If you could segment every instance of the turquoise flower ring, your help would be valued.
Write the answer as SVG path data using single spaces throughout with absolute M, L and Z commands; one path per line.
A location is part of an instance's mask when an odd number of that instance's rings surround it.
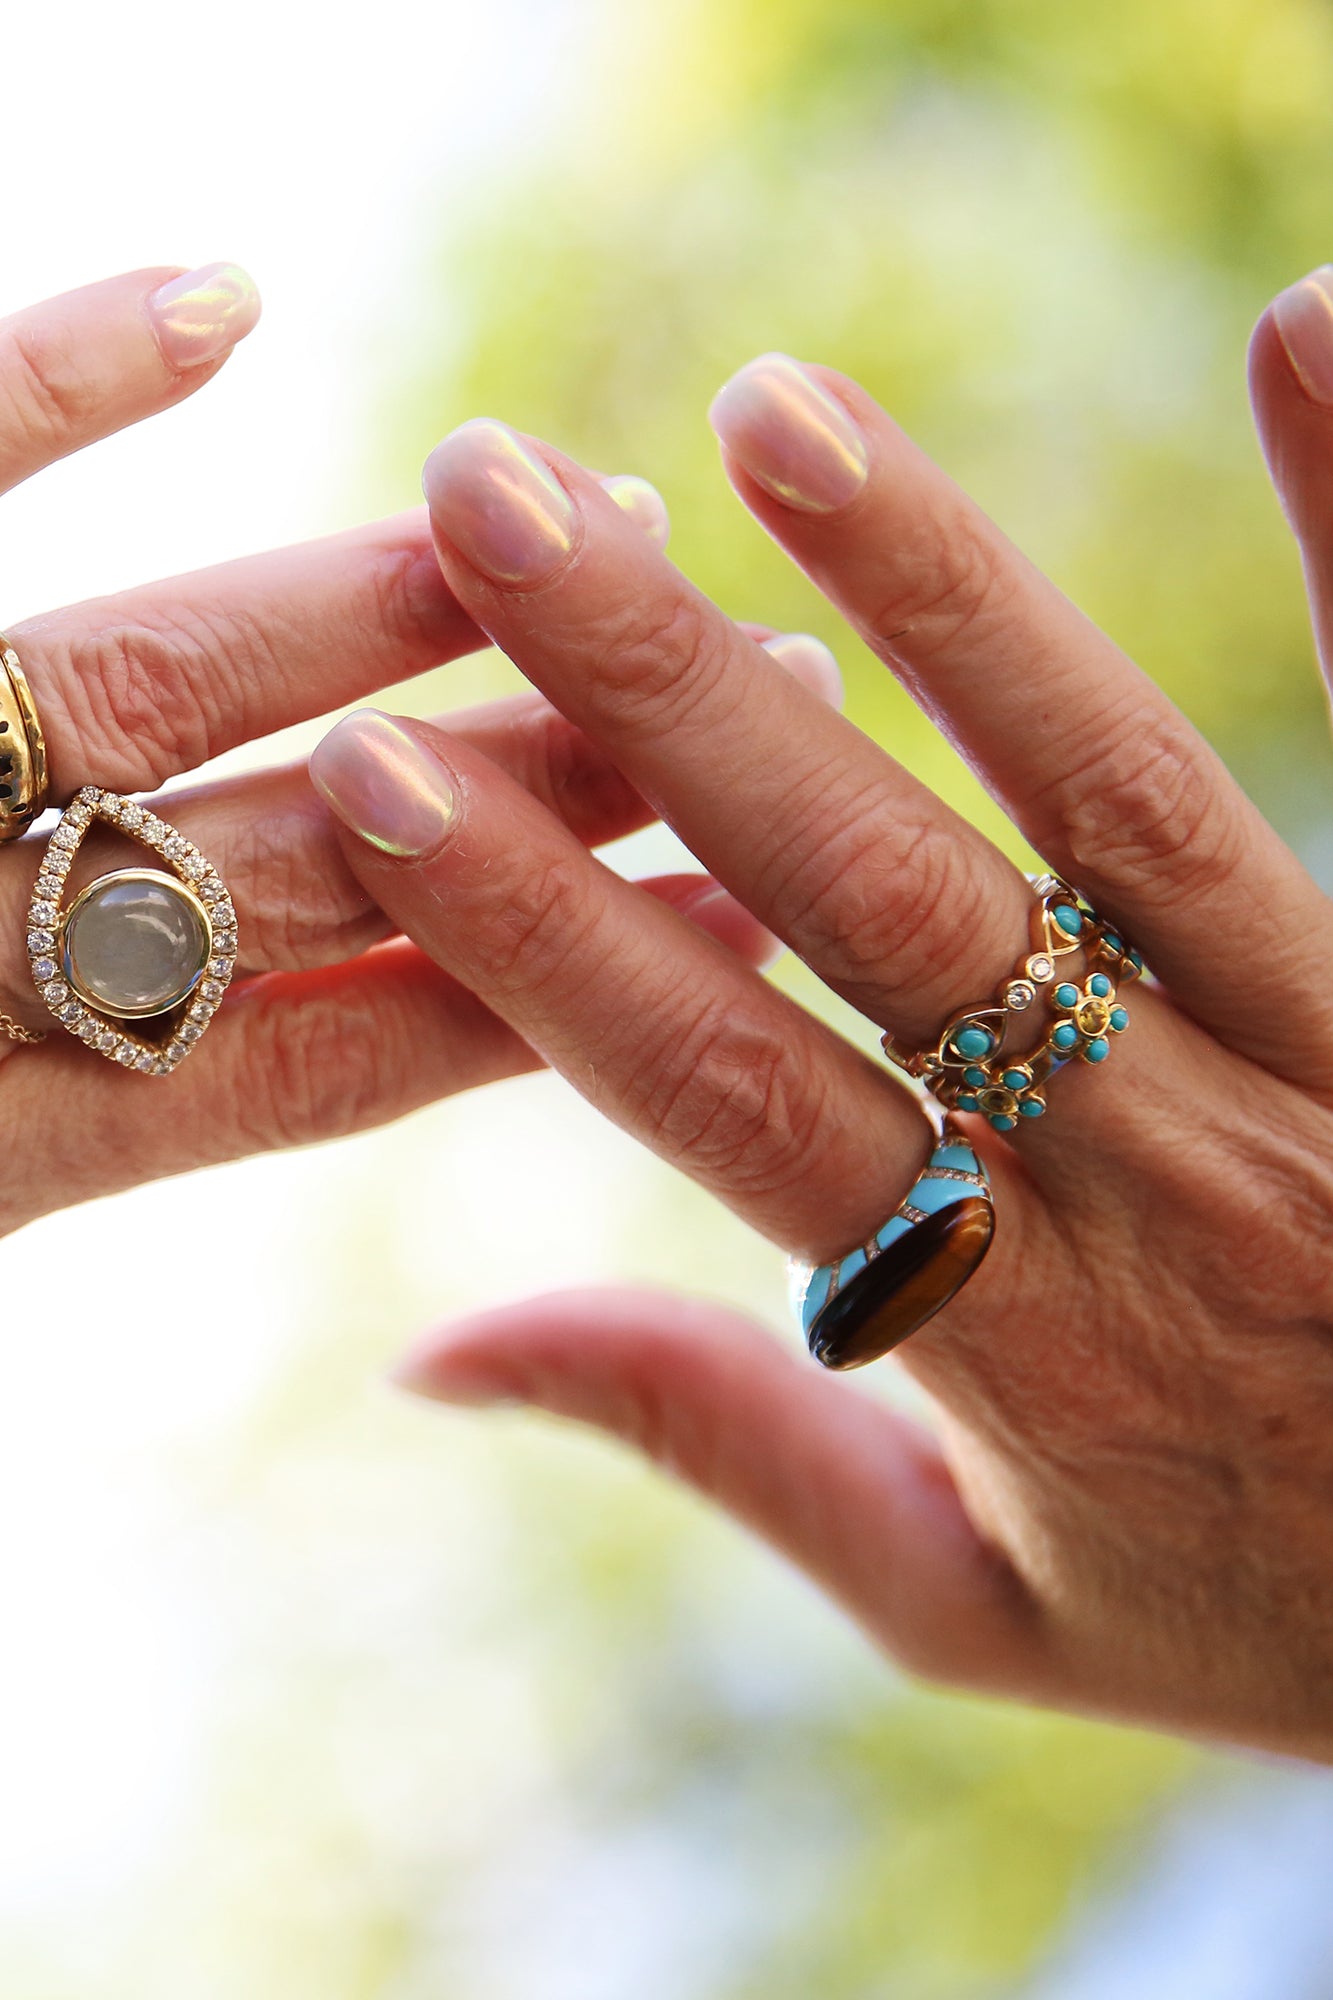
M 1035 880 L 1030 948 L 992 1002 L 958 1011 L 945 1026 L 934 1048 L 913 1052 L 886 1035 L 883 1046 L 890 1059 L 923 1084 L 947 1110 L 981 1113 L 998 1132 L 1013 1132 L 1023 1118 L 1039 1118 L 1047 1108 L 1041 1089 L 1052 1075 L 1076 1057 L 1095 1067 L 1108 1058 L 1113 1038 L 1127 1030 L 1129 1018 L 1116 989 L 1142 974 L 1142 958 L 1066 882 L 1051 874 Z M 1043 1027 L 1038 1002 L 1044 1000 L 1048 1013 Z M 1067 971 L 1060 962 L 1073 957 Z
M 902 1203 L 868 1241 L 829 1263 L 814 1267 L 792 1264 L 793 1304 L 812 1355 L 827 1368 L 842 1370 L 864 1365 L 893 1350 L 932 1318 L 974 1274 L 989 1248 L 994 1228 L 993 1196 L 984 1166 L 960 1130 L 946 1119 L 927 1164 Z

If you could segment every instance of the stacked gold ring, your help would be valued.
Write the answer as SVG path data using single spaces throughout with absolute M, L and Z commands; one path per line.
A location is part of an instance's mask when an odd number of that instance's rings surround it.
M 20 838 L 47 807 L 49 788 L 45 745 L 33 698 L 16 653 L 7 640 L 0 636 L 0 844 Z
M 1051 1076 L 1074 1059 L 1096 1067 L 1109 1056 L 1113 1039 L 1128 1027 L 1129 1015 L 1118 999 L 1119 987 L 1141 976 L 1142 957 L 1060 877 L 1047 874 L 1035 880 L 1030 947 L 993 1002 L 962 1009 L 949 1020 L 932 1048 L 914 1052 L 885 1035 L 884 1050 L 894 1063 L 922 1082 L 947 1110 L 982 1113 L 996 1131 L 1013 1131 L 1022 1119 L 1040 1117 L 1046 1110 L 1044 1087 Z M 1034 1037 L 1029 1026 L 1033 1008 L 1044 998 L 1049 1009 L 1044 1033 Z M 1060 961 L 1076 953 L 1082 954 L 1078 974 L 1062 978 Z

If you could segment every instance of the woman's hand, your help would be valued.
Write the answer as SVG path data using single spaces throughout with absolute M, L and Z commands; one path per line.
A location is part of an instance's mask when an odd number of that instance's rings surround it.
M 69 1202 L 250 1151 L 318 1139 L 384 1120 L 449 1092 L 531 1067 L 539 1060 L 519 1034 L 420 953 L 390 933 L 343 860 L 328 816 L 298 767 L 219 781 L 170 796 L 163 813 L 203 850 L 232 891 L 239 918 L 238 978 L 199 1050 L 166 1082 L 121 1072 L 57 1029 L 37 1048 L 5 1036 L 52 1026 L 28 970 L 26 910 L 46 842 L 34 835 L 0 848 L 0 1012 L 11 1025 L 0 1037 L 0 1232 Z M 9 628 L 43 723 L 56 801 L 93 782 L 121 792 L 153 788 L 225 750 L 414 675 L 486 643 L 442 581 L 423 512 L 65 610 Z M 176 403 L 210 380 L 259 314 L 253 286 L 232 266 L 194 272 L 140 271 L 64 296 L 0 324 L 0 491 L 74 450 Z M 527 695 L 454 718 L 451 727 L 553 813 L 575 840 L 606 841 L 652 816 L 599 748 L 537 697 Z M 651 887 L 745 956 L 762 957 L 772 941 L 706 878 L 671 877 Z M 616 514 L 644 544 L 664 538 L 661 504 L 643 482 L 611 480 Z M 105 835 L 81 854 L 70 891 L 113 851 Z M 787 656 L 813 685 L 822 673 L 808 649 Z
M 942 1444 L 718 1309 L 646 1295 L 557 1298 L 504 1310 L 441 1334 L 408 1364 L 405 1380 L 448 1401 L 521 1398 L 617 1431 L 696 1484 L 805 1566 L 912 1669 L 969 1686 L 1327 1757 L 1333 1740 L 1333 909 L 1197 734 L 1148 679 L 1039 574 L 852 381 L 770 356 L 727 385 L 713 415 L 738 494 L 947 731 L 1037 849 L 1140 946 L 1161 985 L 1132 991 L 1132 1029 L 1101 1069 L 1075 1064 L 1050 1082 L 1048 1115 L 1004 1137 L 970 1120 L 996 1189 L 996 1245 L 975 1278 L 901 1353 L 942 1409 Z M 790 680 L 627 526 L 587 474 L 543 445 L 480 421 L 444 441 L 425 480 L 442 568 L 460 603 L 556 705 L 595 739 L 724 884 L 838 992 L 904 1043 L 929 1046 L 958 1008 L 986 1001 L 1026 949 L 1030 891 L 1015 867 L 880 749 Z M 607 873 L 548 810 L 458 736 L 368 715 L 340 723 L 314 757 L 315 778 L 348 827 L 348 859 L 394 923 L 612 1116 L 786 1248 L 819 1262 L 866 1240 L 906 1193 L 929 1151 L 920 1112 L 889 1076 L 664 909 Z M 1260 422 L 1309 566 L 1320 634 L 1333 631 L 1333 409 L 1304 386 L 1333 381 L 1333 310 L 1324 280 L 1309 280 L 1260 323 L 1253 360 Z

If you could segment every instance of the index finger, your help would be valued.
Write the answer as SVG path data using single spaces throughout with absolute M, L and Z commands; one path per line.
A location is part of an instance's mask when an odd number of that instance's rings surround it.
M 57 297 L 0 321 L 0 492 L 6 491 L 60 458 L 181 401 L 213 377 L 234 347 L 257 323 L 261 306 L 255 283 L 238 265 L 215 263 L 185 273 L 173 266 L 129 272 Z

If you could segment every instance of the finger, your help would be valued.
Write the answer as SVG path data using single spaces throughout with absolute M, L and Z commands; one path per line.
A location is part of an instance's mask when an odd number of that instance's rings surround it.
M 349 869 L 327 808 L 313 791 L 303 763 L 172 793 L 162 804 L 171 824 L 199 849 L 229 888 L 238 916 L 238 974 L 305 972 L 355 956 L 390 934 L 390 923 Z M 522 694 L 452 714 L 448 720 L 460 738 L 482 750 L 588 845 L 617 840 L 651 822 L 650 810 L 599 748 L 538 696 Z M 26 950 L 26 910 L 45 840 L 27 840 L 0 871 L 0 1008 L 30 1029 L 48 1027 L 48 1015 L 34 987 Z M 769 965 L 780 945 L 749 911 L 708 876 L 669 873 L 639 885 L 708 932 L 748 964 Z M 63 893 L 67 907 L 85 883 L 125 860 L 127 844 L 115 832 L 95 830 L 83 844 Z
M 307 973 L 275 973 L 234 988 L 192 1056 L 161 1085 L 90 1056 L 72 1037 L 54 1036 L 40 1048 L 20 1050 L 0 1067 L 0 1136 L 24 1168 L 0 1188 L 0 1235 L 42 1214 L 143 1182 L 265 1151 L 330 1139 L 392 1120 L 448 1094 L 539 1067 L 540 1059 L 513 1031 L 412 947 L 397 939 L 345 964 Z
M 554 1295 L 500 1308 L 447 1327 L 423 1343 L 393 1372 L 400 1385 L 434 1400 L 471 1406 L 515 1400 L 597 1427 L 644 1453 L 760 1535 L 842 1602 L 897 1659 L 917 1673 L 996 1692 L 1057 1697 L 1037 1618 L 1017 1577 L 973 1530 L 935 1443 L 923 1430 L 838 1380 L 804 1366 L 745 1317 L 705 1302 L 628 1289 Z
M 485 643 L 439 578 L 423 516 L 417 511 L 306 544 L 265 553 L 31 619 L 8 630 L 31 686 L 46 735 L 53 797 L 61 800 L 89 781 L 123 791 L 148 789 L 231 748 L 472 651 Z
M 583 471 L 490 421 L 467 424 L 440 445 L 427 467 L 426 482 L 442 567 L 461 603 L 554 703 L 597 739 L 706 866 L 852 1004 L 909 1041 L 930 1041 L 965 999 L 993 992 L 1026 936 L 1030 894 L 1021 876 L 983 837 L 854 728 L 795 682 L 630 528 Z
M 1155 970 L 1190 1013 L 1235 1047 L 1308 1082 L 1314 1062 L 1333 1085 L 1333 1036 L 1313 1049 L 1309 1021 L 1322 1015 L 1333 968 L 1333 937 L 1326 900 L 1199 735 L 1144 674 L 1058 592 L 853 382 L 832 372 L 771 355 L 749 365 L 720 394 L 712 413 L 735 485 L 746 504 L 895 670 L 960 749 L 1037 850 L 1135 938 Z M 1263 978 L 1236 978 L 1236 938 Z
M 604 868 L 529 796 L 465 744 L 422 726 L 363 711 L 337 724 L 312 756 L 311 776 L 349 830 L 348 861 L 394 922 L 498 1013 L 605 1113 L 720 1196 L 774 1240 L 820 1261 L 867 1239 L 906 1194 L 929 1148 L 920 1111 L 890 1077 L 705 938 Z M 1014 1199 L 1037 1200 L 1017 1180 Z
M 1323 266 L 1281 294 L 1259 319 L 1250 347 L 1250 387 L 1258 431 L 1273 482 L 1301 550 L 1318 647 L 1325 677 L 1333 691 L 1333 528 L 1329 523 L 1333 500 L 1333 268 Z
M 707 874 L 675 874 L 637 878 L 635 886 L 684 916 L 740 960 L 761 970 L 772 964 L 782 951 L 782 945 L 750 912 Z
M 476 650 L 486 642 L 440 576 L 422 509 L 320 540 L 254 556 L 45 615 L 7 628 L 31 684 L 46 736 L 53 797 L 61 799 L 89 781 L 120 790 L 149 789 L 240 744 L 323 713 Z M 642 507 L 630 519 L 643 542 Z M 634 490 L 647 488 L 642 480 L 622 482 Z
M 176 792 L 161 804 L 172 825 L 199 848 L 229 887 L 239 917 L 239 973 L 309 969 L 348 958 L 389 934 L 390 924 L 348 867 L 327 808 L 312 790 L 304 762 Z M 613 841 L 650 823 L 652 812 L 599 748 L 538 696 L 523 694 L 454 713 L 448 725 L 509 773 L 587 845 Z M 0 1008 L 30 1027 L 48 1026 L 46 1011 L 33 987 L 25 941 L 27 907 L 45 841 L 31 839 L 6 855 L 0 868 Z M 771 959 L 775 943 L 762 926 L 706 877 L 674 875 L 652 886 L 656 892 L 753 964 Z M 85 883 L 134 850 L 109 830 L 88 836 L 65 888 L 67 906 Z
M 235 265 L 213 264 L 188 272 L 167 268 L 130 272 L 69 293 L 0 321 L 0 492 L 71 452 L 176 404 L 207 382 L 259 318 L 260 300 L 252 279 Z

